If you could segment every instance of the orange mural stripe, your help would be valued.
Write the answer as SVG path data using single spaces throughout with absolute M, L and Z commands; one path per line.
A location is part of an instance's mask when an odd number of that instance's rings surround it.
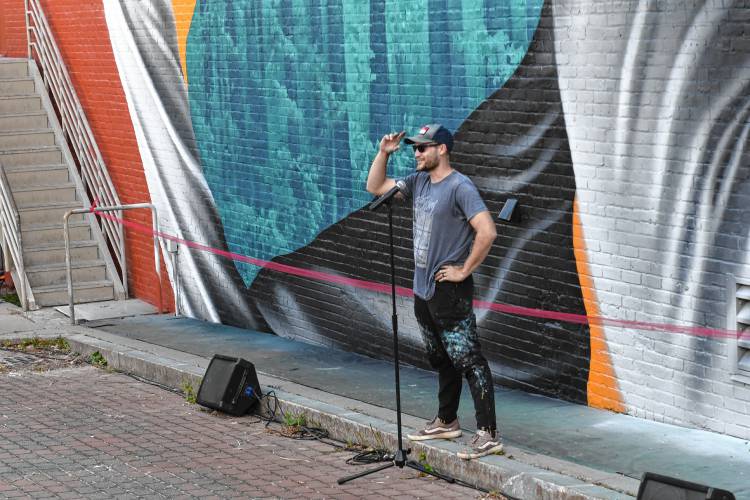
M 172 4 L 176 25 L 177 38 L 183 77 L 184 77 L 186 84 L 188 80 L 186 62 L 186 53 L 187 39 L 196 3 L 196 0 L 172 0 Z
M 589 269 L 583 232 L 578 209 L 577 198 L 575 198 L 573 216 L 573 240 L 576 263 L 586 313 L 589 318 L 590 340 L 590 359 L 589 378 L 587 386 L 587 396 L 589 406 L 624 413 L 625 408 L 611 361 L 606 342 L 603 327 L 597 318 L 601 318 L 594 286 Z

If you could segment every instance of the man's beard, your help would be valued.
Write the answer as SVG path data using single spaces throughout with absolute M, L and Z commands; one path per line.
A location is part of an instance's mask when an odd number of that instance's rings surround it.
M 422 165 L 420 169 L 419 166 L 419 162 L 416 170 L 428 172 L 435 169 L 439 165 L 439 161 L 436 160 L 432 162 L 426 160 L 422 162 Z

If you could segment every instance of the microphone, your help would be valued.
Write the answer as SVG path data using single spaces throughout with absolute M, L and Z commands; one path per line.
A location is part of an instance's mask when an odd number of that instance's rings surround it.
M 390 202 L 390 201 L 395 195 L 406 187 L 406 183 L 402 180 L 396 181 L 396 185 L 384 194 L 372 201 L 368 208 L 372 211 L 377 210 L 382 204 Z

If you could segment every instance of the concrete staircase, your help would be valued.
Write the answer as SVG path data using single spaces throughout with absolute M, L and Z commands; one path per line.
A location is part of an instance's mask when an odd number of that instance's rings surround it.
M 55 118 L 50 118 L 29 67 L 27 60 L 0 58 L 0 167 L 5 171 L 20 218 L 22 251 L 26 274 L 31 288 L 34 302 L 30 308 L 67 304 L 68 298 L 63 227 L 63 216 L 69 210 L 84 207 L 77 189 L 60 144 L 61 135 L 54 130 Z M 83 215 L 74 215 L 69 220 L 71 243 L 71 257 L 76 303 L 109 300 L 115 299 L 115 290 L 100 246 L 93 236 L 92 229 Z

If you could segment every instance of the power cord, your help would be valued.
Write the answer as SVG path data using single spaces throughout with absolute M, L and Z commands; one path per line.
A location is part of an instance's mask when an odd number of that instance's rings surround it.
M 327 430 L 320 427 L 310 426 L 303 423 L 292 426 L 288 426 L 288 432 L 276 432 L 276 433 L 292 439 L 303 440 L 317 440 L 338 448 L 343 449 L 343 447 L 329 439 L 329 434 Z M 289 420 L 279 404 L 275 391 L 271 390 L 261 396 L 259 400 L 261 406 L 265 405 L 266 413 L 267 417 L 259 413 L 258 417 L 261 421 L 265 421 L 266 429 L 273 422 L 282 424 Z
M 346 460 L 346 464 L 351 465 L 364 465 L 382 462 L 392 461 L 395 459 L 395 455 L 384 449 L 370 449 L 359 453 L 352 457 Z
M 289 432 L 279 434 L 293 439 L 308 440 L 317 440 L 341 450 L 345 450 L 349 449 L 340 444 L 329 439 L 329 432 L 323 428 L 310 426 L 303 424 L 296 426 Z M 278 402 L 278 399 L 273 389 L 260 398 L 261 405 L 265 404 L 266 413 L 268 416 L 259 416 L 260 419 L 266 421 L 266 428 L 273 422 L 282 423 L 287 420 L 286 415 L 281 408 Z M 394 460 L 395 456 L 387 450 L 379 449 L 369 449 L 356 454 L 354 457 L 347 459 L 346 463 L 350 465 L 363 465 Z M 277 412 L 281 418 L 277 420 Z
M 266 429 L 272 423 L 283 423 L 285 415 L 279 404 L 275 391 L 271 390 L 259 398 L 260 405 L 265 405 L 268 417 L 257 413 L 258 422 L 264 421 Z M 313 427 L 302 425 L 290 435 L 277 433 L 291 439 L 310 440 L 317 440 L 341 450 L 347 450 L 347 448 L 329 439 L 328 431 L 319 427 Z M 375 463 L 391 461 L 395 459 L 395 455 L 388 450 L 380 449 L 371 449 L 360 452 L 345 461 L 347 465 L 366 465 Z M 180 395 L 182 391 L 157 382 L 140 377 L 132 373 L 123 373 L 140 382 L 146 383 Z M 491 492 L 483 488 L 455 478 L 455 483 L 460 485 L 486 493 Z M 499 493 L 509 500 L 520 500 L 501 491 Z M 281 420 L 277 420 L 277 413 L 281 415 Z

